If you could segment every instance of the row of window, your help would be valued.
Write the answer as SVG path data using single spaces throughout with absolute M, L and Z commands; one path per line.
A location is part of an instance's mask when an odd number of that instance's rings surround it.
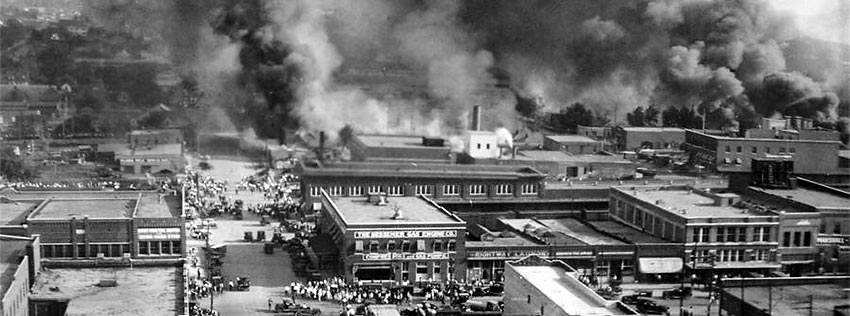
M 181 241 L 141 241 L 138 243 L 139 255 L 142 256 L 161 256 L 182 255 L 182 245 Z
M 405 196 L 405 188 L 401 185 L 391 185 L 383 186 L 379 185 L 363 186 L 343 186 L 338 185 L 324 187 L 327 193 L 331 196 L 363 196 L 367 194 L 386 194 L 389 196 Z M 468 186 L 468 194 L 471 196 L 485 196 L 489 186 L 481 184 L 473 184 Z M 510 184 L 496 184 L 494 190 L 496 195 L 509 196 L 514 194 L 514 185 Z M 460 185 L 441 185 L 442 196 L 460 196 Z M 415 195 L 423 195 L 430 196 L 433 194 L 435 186 L 429 185 L 413 185 Z M 539 192 L 536 184 L 522 184 L 519 191 L 523 195 L 535 195 Z M 310 186 L 310 195 L 314 197 L 320 196 L 320 191 L 322 187 L 316 186 Z
M 425 281 L 429 279 L 436 281 L 442 280 L 442 268 L 440 261 L 430 263 L 431 268 L 429 272 L 429 264 L 426 262 L 415 262 L 415 274 L 416 278 L 415 281 Z M 410 281 L 410 262 L 402 262 L 401 275 L 402 282 Z M 452 279 L 454 272 L 454 261 L 448 261 L 448 274 L 447 279 Z
M 130 254 L 130 249 L 129 244 L 89 244 L 88 250 L 85 244 L 80 244 L 76 245 L 66 244 L 55 245 L 51 244 L 41 244 L 41 253 L 43 258 L 74 258 L 76 249 L 76 257 L 81 258 L 97 258 L 99 253 L 106 257 L 123 257 L 124 254 Z
M 809 231 L 796 231 L 794 232 L 783 232 L 783 238 L 782 247 L 811 247 L 813 242 L 812 237 L 812 233 Z
M 743 249 L 717 249 L 713 259 L 717 262 L 733 262 L 756 261 L 769 261 L 769 250 L 763 249 L 752 250 L 750 253 L 751 258 L 746 258 L 747 251 Z M 709 250 L 701 250 L 695 251 L 693 259 L 698 263 L 705 263 L 710 261 L 712 256 Z
M 748 239 L 746 227 L 717 227 L 713 228 L 707 227 L 695 227 L 693 230 L 692 243 L 702 242 L 706 243 L 711 241 L 710 237 L 712 232 L 714 235 L 714 242 L 766 242 L 770 241 L 771 227 L 757 226 L 752 228 L 752 232 L 749 239 Z
M 411 241 L 406 240 L 399 243 L 394 240 L 382 243 L 376 240 L 372 240 L 365 244 L 363 240 L 357 240 L 355 243 L 355 253 L 374 253 L 397 252 L 407 253 L 414 252 L 443 252 L 445 251 L 452 252 L 456 250 L 456 243 L 454 240 L 450 240 L 445 243 L 441 240 L 434 240 L 432 243 L 425 240 L 416 240 L 415 247 L 412 247 Z
M 778 147 L 778 154 L 795 154 L 797 150 L 793 147 L 788 147 L 786 151 L 786 147 Z M 759 151 L 757 146 L 751 146 L 751 154 L 758 154 Z M 736 146 L 735 151 L 737 153 L 743 153 L 743 146 Z M 763 153 L 767 154 L 771 154 L 771 147 L 764 147 Z M 731 153 L 731 146 L 726 144 L 725 149 L 725 153 Z

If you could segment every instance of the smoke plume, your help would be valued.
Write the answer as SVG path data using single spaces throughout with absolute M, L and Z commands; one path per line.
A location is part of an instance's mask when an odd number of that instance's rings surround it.
M 171 60 L 183 74 L 195 78 L 205 94 L 202 103 L 228 113 L 239 131 L 252 126 L 259 137 L 282 137 L 289 131 L 300 129 L 335 131 L 348 123 L 361 132 L 449 135 L 466 128 L 471 105 L 482 105 L 484 128 L 514 127 L 516 101 L 512 90 L 524 97 L 543 99 L 550 111 L 577 102 L 620 121 L 637 106 L 684 107 L 696 110 L 717 126 L 753 125 L 758 116 L 799 115 L 835 122 L 850 97 L 848 78 L 837 71 L 840 54 L 814 55 L 811 41 L 802 37 L 788 17 L 773 10 L 766 1 L 756 0 L 578 0 L 569 2 L 545 0 L 447 0 L 353 1 L 331 0 L 247 1 L 227 0 L 207 1 L 101 0 L 87 3 L 89 10 L 104 26 L 154 36 L 154 48 Z

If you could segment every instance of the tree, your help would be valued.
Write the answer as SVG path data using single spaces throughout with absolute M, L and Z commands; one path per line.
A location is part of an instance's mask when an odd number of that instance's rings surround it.
M 608 123 L 608 119 L 596 113 L 592 110 L 587 108 L 581 103 L 575 103 L 570 106 L 565 108 L 559 113 L 553 114 L 550 123 L 557 129 L 567 131 L 576 129 L 578 125 L 587 126 L 600 126 Z
M 44 49 L 38 53 L 36 60 L 39 66 L 38 68 L 39 72 L 44 78 L 47 83 L 54 84 L 59 84 L 61 78 L 71 73 L 73 62 L 72 58 L 67 50 L 67 46 L 63 48 L 61 44 L 53 43 L 55 44 L 50 44 Z
M 15 150 L 10 146 L 5 146 L 0 156 L 0 175 L 10 181 L 28 181 L 36 179 L 39 175 L 39 170 L 34 166 L 30 165 L 18 155 L 15 154 Z
M 693 110 L 687 107 L 680 108 L 674 107 L 669 107 L 662 112 L 662 115 L 665 126 L 685 128 L 701 128 L 702 124 L 702 118 Z
M 644 120 L 645 126 L 652 126 L 654 127 L 659 125 L 658 122 L 661 113 L 659 109 L 654 105 L 650 105 L 646 110 L 644 113 Z
M 627 113 L 626 117 L 628 125 L 635 127 L 640 127 L 645 126 L 645 120 L 646 122 L 644 110 L 643 106 L 638 106 L 633 112 Z
M 29 31 L 19 20 L 15 19 L 9 19 L 3 27 L 0 27 L 0 48 L 4 50 L 10 47 L 16 43 L 28 37 Z

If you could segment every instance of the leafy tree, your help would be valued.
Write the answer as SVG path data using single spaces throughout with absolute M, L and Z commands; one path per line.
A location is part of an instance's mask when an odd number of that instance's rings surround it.
M 28 37 L 29 31 L 19 20 L 15 19 L 9 19 L 3 27 L 0 27 L 0 47 L 4 50 L 10 47 L 16 43 Z
M 47 83 L 54 84 L 60 84 L 60 79 L 72 72 L 73 60 L 65 46 L 57 43 L 58 44 L 49 44 L 46 48 L 39 52 L 36 58 L 38 65 L 39 74 L 44 77 L 44 79 Z
M 627 122 L 630 126 L 639 127 L 645 126 L 645 120 L 646 122 L 644 110 L 643 106 L 638 106 L 634 111 L 626 115 Z
M 563 109 L 558 113 L 552 115 L 551 123 L 556 129 L 563 130 L 575 130 L 578 125 L 589 126 L 598 126 L 607 124 L 608 120 L 604 117 L 587 108 L 582 103 L 575 103 L 570 106 Z
M 665 126 L 688 128 L 701 128 L 702 122 L 702 118 L 694 111 L 690 108 L 686 107 L 681 108 L 673 107 L 669 107 L 662 112 L 663 121 Z
M 658 120 L 660 116 L 661 112 L 656 106 L 652 105 L 648 107 L 644 113 L 644 122 L 646 126 L 658 126 Z
M 23 159 L 14 153 L 14 149 L 10 146 L 4 146 L 2 153 L 0 153 L 0 175 L 10 181 L 28 181 L 36 179 L 39 175 L 39 171 L 36 167 L 29 164 Z

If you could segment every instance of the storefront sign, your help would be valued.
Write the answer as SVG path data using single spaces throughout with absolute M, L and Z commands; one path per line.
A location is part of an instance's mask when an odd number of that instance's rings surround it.
M 556 257 L 559 258 L 584 257 L 592 257 L 594 252 L 590 251 L 557 251 L 556 253 Z
M 388 239 L 421 238 L 455 238 L 457 235 L 457 231 L 451 230 L 437 230 L 433 231 L 363 231 L 354 233 L 354 239 Z
M 667 258 L 639 258 L 638 260 L 640 272 L 650 274 L 677 273 L 683 270 L 683 263 L 682 258 L 669 257 Z
M 177 240 L 181 239 L 180 228 L 138 228 L 138 240 Z
M 536 255 L 541 257 L 548 258 L 549 256 L 548 251 L 542 250 L 517 250 L 513 251 L 509 250 L 510 251 L 471 251 L 467 253 L 467 258 L 471 260 L 480 259 L 517 259 L 526 257 L 530 255 Z
M 402 260 L 440 260 L 449 259 L 449 253 L 441 253 L 436 253 L 371 253 L 363 255 L 363 261 L 379 261 Z

